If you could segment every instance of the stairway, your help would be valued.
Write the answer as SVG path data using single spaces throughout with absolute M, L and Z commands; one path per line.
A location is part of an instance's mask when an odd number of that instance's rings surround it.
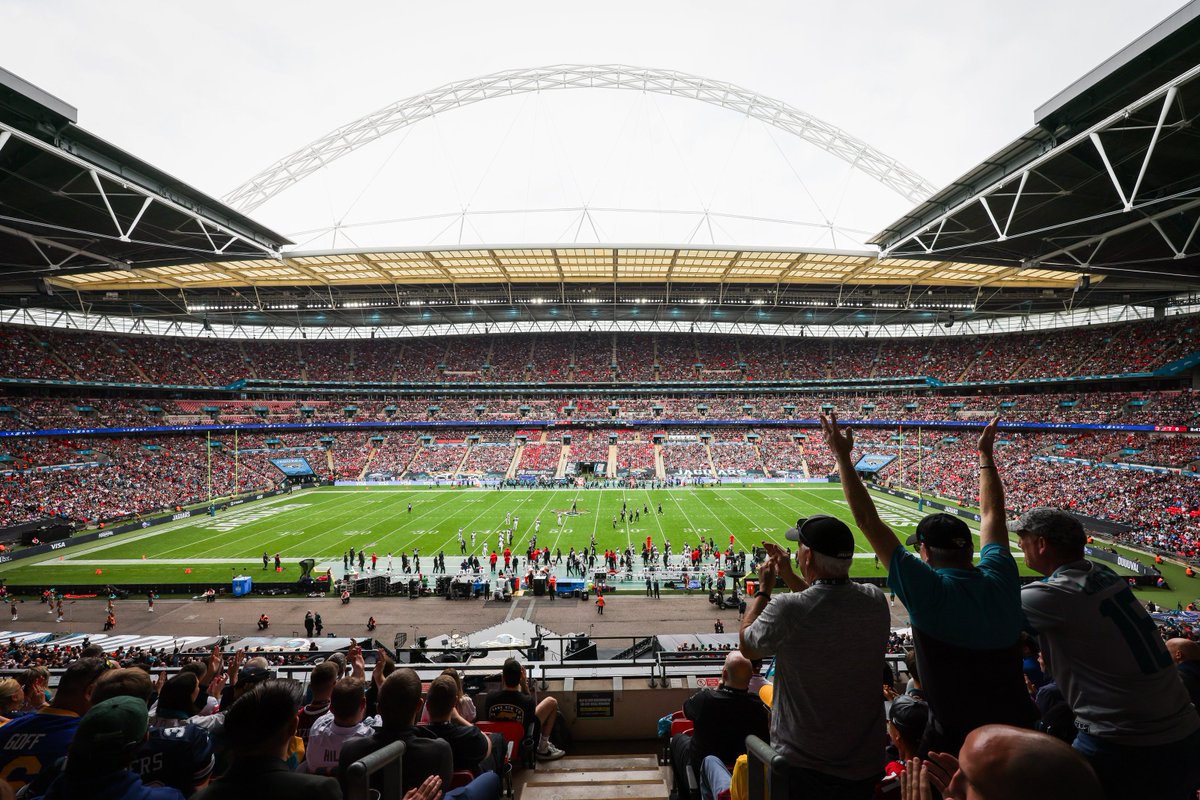
M 505 474 L 505 479 L 510 480 L 514 478 L 523 453 L 524 445 L 519 444 L 516 448 L 509 466 Z
M 458 464 L 453 474 L 454 479 L 462 476 L 464 466 L 474 447 L 473 445 L 468 445 L 465 449 L 462 458 Z
M 713 480 L 717 479 L 717 474 L 712 454 L 711 445 L 705 443 L 704 447 L 706 456 L 710 471 L 710 476 Z
M 570 445 L 563 444 L 561 448 L 560 454 L 555 472 L 555 479 L 561 479 L 565 477 L 567 466 L 569 462 Z
M 764 477 L 768 478 L 772 477 L 769 469 L 762 454 L 760 446 L 756 444 L 754 447 L 754 451 L 759 463 L 762 465 Z
M 663 447 L 659 444 L 654 444 L 654 455 L 655 473 L 657 480 L 666 481 L 666 473 L 663 455 Z
M 362 469 L 356 479 L 360 481 L 364 480 L 371 463 L 375 456 L 378 448 L 374 445 L 368 442 L 368 451 L 366 460 L 364 462 Z
M 609 445 L 608 451 L 606 476 L 609 478 L 616 478 L 618 467 L 618 445 Z
M 624 755 L 590 756 L 566 756 L 558 761 L 539 763 L 536 770 L 523 774 L 524 784 L 519 793 L 521 800 L 665 800 L 670 796 L 667 783 L 653 755 Z

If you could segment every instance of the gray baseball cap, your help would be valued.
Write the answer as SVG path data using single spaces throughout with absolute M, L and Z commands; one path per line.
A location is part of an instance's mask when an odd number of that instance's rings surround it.
M 1008 528 L 1010 532 L 1040 536 L 1057 543 L 1072 547 L 1082 547 L 1087 542 L 1087 534 L 1079 519 L 1067 511 L 1050 507 L 1038 507 L 1025 512 L 1015 521 L 1009 523 Z

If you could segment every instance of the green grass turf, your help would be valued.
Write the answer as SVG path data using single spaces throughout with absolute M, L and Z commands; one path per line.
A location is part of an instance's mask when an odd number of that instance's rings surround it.
M 675 553 L 699 536 L 712 537 L 722 549 L 733 535 L 735 549 L 746 549 L 763 540 L 783 542 L 783 532 L 799 517 L 820 513 L 833 514 L 852 522 L 839 485 L 806 485 L 656 490 L 484 490 L 387 487 L 343 487 L 309 490 L 234 507 L 213 517 L 192 518 L 31 559 L 0 565 L 0 575 L 11 584 L 150 583 L 168 590 L 171 583 L 208 583 L 226 586 L 234 574 L 249 574 L 258 581 L 281 581 L 273 570 L 263 571 L 261 555 L 281 553 L 285 566 L 282 581 L 296 578 L 300 558 L 315 557 L 320 571 L 328 564 L 340 575 L 343 552 L 353 547 L 378 554 L 382 571 L 388 551 L 395 554 L 394 567 L 400 569 L 399 552 L 419 548 L 426 573 L 433 554 L 444 549 L 449 569 L 454 572 L 460 559 L 456 536 L 459 528 L 480 534 L 474 552 L 479 552 L 485 539 L 492 545 L 508 511 L 521 519 L 512 550 L 524 554 L 536 517 L 542 519 L 538 545 L 562 548 L 587 546 L 594 532 L 598 549 L 639 547 L 648 535 L 661 549 L 664 538 L 671 541 Z M 921 515 L 914 504 L 877 494 L 874 498 L 886 522 L 903 537 L 910 534 Z M 853 576 L 883 576 L 861 536 Z M 646 504 L 652 511 L 637 523 L 611 523 L 625 502 L 639 510 Z M 1167 575 L 1177 592 L 1148 591 L 1148 598 L 1173 606 L 1184 580 L 1181 567 L 1178 578 Z M 581 514 L 567 517 L 559 530 L 554 512 L 568 510 L 575 500 Z

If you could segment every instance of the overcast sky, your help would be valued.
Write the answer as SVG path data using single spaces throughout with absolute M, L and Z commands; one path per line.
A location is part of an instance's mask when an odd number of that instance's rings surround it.
M 220 2 L 59 2 L 8 0 L 0 14 L 1 65 L 78 108 L 81 126 L 219 198 L 268 165 L 325 133 L 376 109 L 447 83 L 504 70 L 558 64 L 622 64 L 678 70 L 743 86 L 808 112 L 898 159 L 939 187 L 1032 127 L 1035 108 L 1181 6 L 1180 0 L 1046 0 L 809 3 L 797 2 L 414 3 Z M 802 140 L 730 112 L 687 100 L 628 92 L 576 91 L 503 98 L 447 113 L 380 140 L 290 189 L 253 214 L 306 247 L 589 241 L 856 246 L 911 204 Z M 485 214 L 519 209 L 568 209 L 534 214 Z M 608 209 L 647 209 L 654 214 L 622 213 Z

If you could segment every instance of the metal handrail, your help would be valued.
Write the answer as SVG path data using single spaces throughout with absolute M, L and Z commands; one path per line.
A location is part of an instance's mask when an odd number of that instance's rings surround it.
M 788 765 L 785 759 L 768 744 L 754 734 L 746 737 L 746 747 L 748 758 L 748 800 L 785 800 L 789 797 L 788 774 Z
M 370 800 L 370 777 L 378 772 L 383 771 L 383 788 L 382 797 L 391 798 L 400 797 L 402 793 L 402 763 L 405 746 L 404 741 L 395 741 L 350 764 L 345 773 L 346 793 L 346 800 Z

